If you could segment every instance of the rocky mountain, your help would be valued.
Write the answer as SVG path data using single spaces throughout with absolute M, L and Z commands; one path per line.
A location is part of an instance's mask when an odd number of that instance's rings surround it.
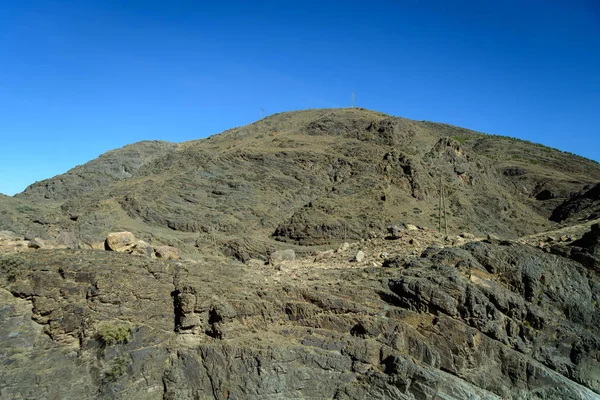
M 600 182 L 600 164 L 538 145 L 504 137 L 492 136 L 443 124 L 412 121 L 362 109 L 303 110 L 274 115 L 245 127 L 237 128 L 206 139 L 183 143 L 141 142 L 108 153 L 63 175 L 34 184 L 15 197 L 34 211 L 1 216 L 0 227 L 11 229 L 16 222 L 41 235 L 67 231 L 77 236 L 82 245 L 99 242 L 112 230 L 129 230 L 146 241 L 177 246 L 190 256 L 210 252 L 233 254 L 242 250 L 258 255 L 285 242 L 294 245 L 323 245 L 364 238 L 373 232 L 383 235 L 388 225 L 403 222 L 432 227 L 438 224 L 440 186 L 444 187 L 448 229 L 452 234 L 466 230 L 480 234 L 492 233 L 507 238 L 538 232 L 556 226 L 549 218 L 559 205 L 584 187 Z
M 600 399 L 600 228 L 598 211 L 599 163 L 516 139 L 484 134 L 443 124 L 413 121 L 358 108 L 285 112 L 205 139 L 183 143 L 141 142 L 113 151 L 57 177 L 34 184 L 15 197 L 0 196 L 0 398 L 79 399 L 452 399 Z M 437 230 L 444 210 L 448 220 Z

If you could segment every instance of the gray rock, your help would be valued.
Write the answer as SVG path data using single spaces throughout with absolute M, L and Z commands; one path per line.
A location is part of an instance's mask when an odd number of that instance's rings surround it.
M 285 261 L 290 261 L 295 260 L 296 256 L 294 250 L 290 249 L 288 249 L 284 250 L 276 251 L 270 254 L 270 262 L 273 263 L 277 263 Z
M 361 250 L 359 250 L 355 256 L 353 260 L 356 262 L 360 262 L 359 263 L 363 261 L 365 257 L 365 253 Z
M 45 248 L 46 246 L 45 242 L 41 239 L 37 238 L 33 238 L 35 239 L 30 240 L 27 247 L 35 249 Z
M 404 229 L 396 225 L 390 225 L 392 226 L 388 226 L 387 229 L 389 234 L 389 238 L 392 239 L 399 239 L 401 236 L 401 232 Z

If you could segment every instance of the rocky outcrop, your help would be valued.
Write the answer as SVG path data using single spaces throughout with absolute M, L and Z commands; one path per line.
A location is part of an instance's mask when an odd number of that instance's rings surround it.
M 580 192 L 574 194 L 555 209 L 550 217 L 550 220 L 558 222 L 569 220 L 588 220 L 600 218 L 600 182 L 599 184 L 587 186 Z
M 4 397 L 73 398 L 230 398 L 449 399 L 596 399 L 600 392 L 600 332 L 596 322 L 599 318 L 600 284 L 596 273 L 576 262 L 523 244 L 472 242 L 460 248 L 432 248 L 419 258 L 389 256 L 393 269 L 346 262 L 346 268 L 303 268 L 309 260 L 290 260 L 279 269 L 264 265 L 256 268 L 217 259 L 197 263 L 150 259 L 112 252 L 85 250 L 48 250 L 0 256 L 0 347 L 5 349 L 0 362 L 0 390 Z

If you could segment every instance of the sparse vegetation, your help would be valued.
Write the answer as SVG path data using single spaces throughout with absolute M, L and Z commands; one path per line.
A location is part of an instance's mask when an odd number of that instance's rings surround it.
M 108 321 L 100 324 L 97 330 L 96 337 L 102 346 L 102 347 L 106 347 L 111 346 L 116 344 L 127 343 L 131 336 L 132 332 L 132 328 L 130 324 L 121 322 Z

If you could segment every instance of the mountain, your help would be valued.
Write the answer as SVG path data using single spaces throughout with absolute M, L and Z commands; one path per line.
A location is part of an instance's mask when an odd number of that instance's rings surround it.
M 555 209 L 572 194 L 600 181 L 600 166 L 596 162 L 539 145 L 510 138 L 488 135 L 444 124 L 413 121 L 362 109 L 333 109 L 300 111 L 273 115 L 248 126 L 233 129 L 206 139 L 177 144 L 162 142 L 141 142 L 115 150 L 59 176 L 32 185 L 15 197 L 37 211 L 14 217 L 40 234 L 44 232 L 69 231 L 77 235 L 82 243 L 100 242 L 111 230 L 130 230 L 147 241 L 175 245 L 190 255 L 216 247 L 229 254 L 241 246 L 255 248 L 261 252 L 282 242 L 301 245 L 323 245 L 385 233 L 387 226 L 403 222 L 437 228 L 440 184 L 444 186 L 449 232 L 468 231 L 481 234 L 490 233 L 509 238 L 551 229 L 555 224 L 549 219 Z M 1 222 L 6 230 L 13 225 L 4 218 Z
M 599 207 L 600 165 L 594 161 L 517 139 L 485 134 L 444 124 L 411 120 L 362 109 L 326 109 L 283 113 L 204 139 L 181 143 L 140 142 L 112 151 L 56 177 L 32 185 L 14 197 L 0 196 L 0 398 L 245 399 L 307 398 L 312 399 L 599 399 L 600 395 L 600 231 Z M 181 251 L 182 259 L 156 259 L 156 249 L 172 246 Z M 108 234 L 124 231 L 110 237 L 120 238 L 122 250 L 109 244 Z

